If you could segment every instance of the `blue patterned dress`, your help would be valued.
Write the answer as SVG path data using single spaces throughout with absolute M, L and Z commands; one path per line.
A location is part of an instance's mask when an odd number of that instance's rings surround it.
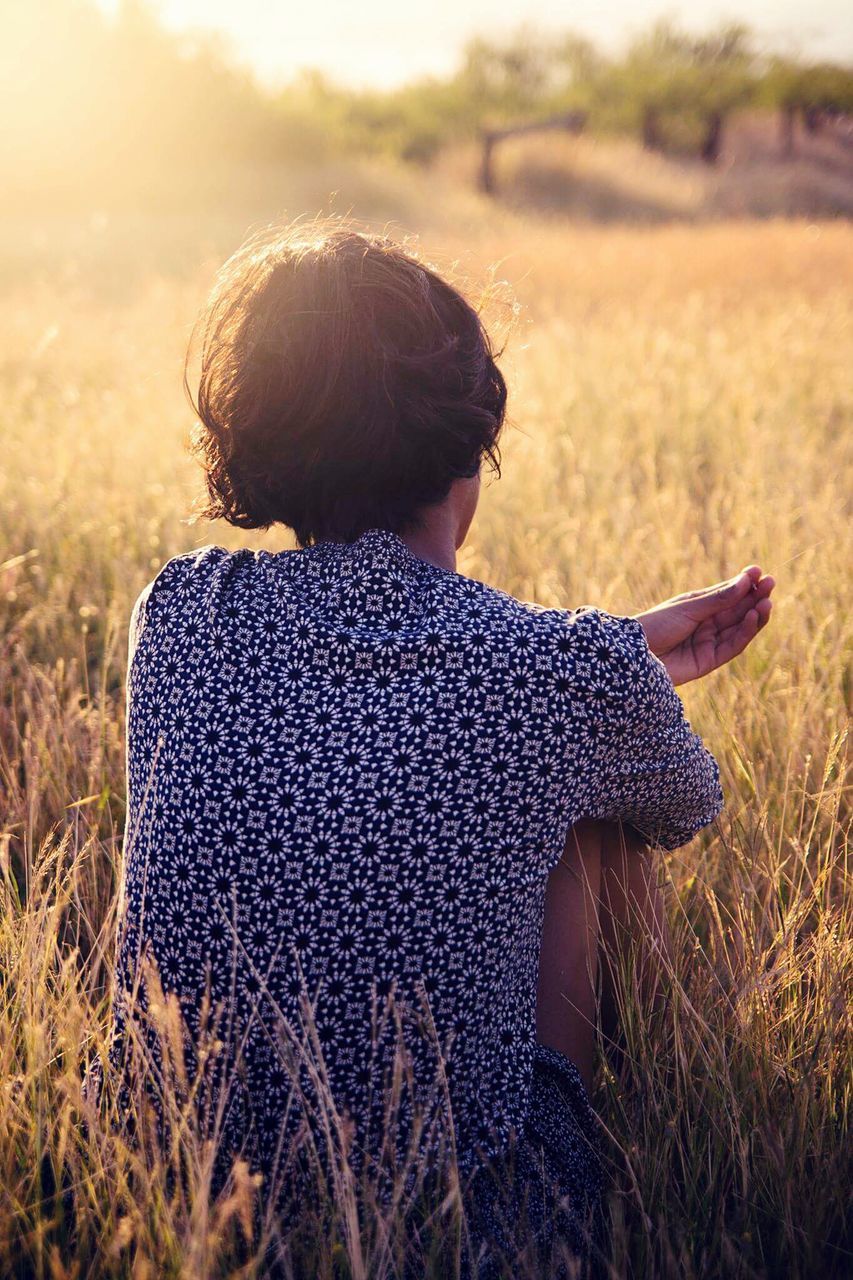
M 118 1067 L 143 954 L 155 959 L 164 990 L 176 993 L 193 1042 L 202 1033 L 208 998 L 223 1020 L 210 1100 L 219 1104 L 220 1146 L 228 1159 L 241 1149 L 269 1178 L 283 1171 L 299 1148 L 333 1163 L 346 1131 L 350 1159 L 382 1166 L 382 1151 L 419 1168 L 442 1156 L 451 1126 L 463 1179 L 515 1151 L 514 1187 L 544 1178 L 562 1195 L 562 1217 L 543 1215 L 582 1250 L 580 1219 L 602 1189 L 594 1121 L 578 1072 L 565 1056 L 535 1041 L 535 1003 L 545 887 L 572 823 L 583 817 L 627 821 L 663 849 L 675 849 L 716 816 L 723 802 L 717 763 L 690 727 L 664 665 L 650 651 L 639 621 L 592 607 L 544 608 L 418 558 L 389 530 L 371 529 L 355 540 L 274 554 L 209 546 L 171 559 L 139 598 L 133 614 L 128 689 L 128 818 L 119 931 L 113 1062 Z M 501 1214 L 482 1196 L 484 1231 L 499 1235 Z M 344 1127 L 332 1133 L 321 1117 L 330 1097 Z M 145 1007 L 145 982 L 136 991 L 137 1008 Z

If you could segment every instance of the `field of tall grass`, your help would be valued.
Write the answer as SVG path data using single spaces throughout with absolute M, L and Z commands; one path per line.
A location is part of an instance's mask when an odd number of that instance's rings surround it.
M 501 480 L 488 483 L 459 570 L 545 605 L 592 603 L 625 614 L 758 562 L 777 579 L 773 622 L 735 664 L 681 690 L 689 717 L 720 761 L 727 804 L 721 819 L 662 864 L 675 943 L 666 1014 L 650 1022 L 626 970 L 621 983 L 625 1052 L 618 1070 L 602 1053 L 594 1092 L 611 1176 L 609 1276 L 809 1280 L 853 1275 L 851 1068 L 850 764 L 846 725 L 851 697 L 853 426 L 853 230 L 844 223 L 767 222 L 607 229 L 490 213 L 470 202 L 442 215 L 412 199 L 403 216 L 431 261 L 478 286 L 492 281 L 489 311 L 511 388 Z M 206 1154 L 180 1129 L 190 1186 L 179 1190 L 113 1130 L 108 1097 L 97 1113 L 80 1096 L 83 1070 L 106 1046 L 124 805 L 123 741 L 126 628 L 132 599 L 171 554 L 208 542 L 243 543 L 236 531 L 184 522 L 198 482 L 184 446 L 189 421 L 179 369 L 192 321 L 220 251 L 235 247 L 242 227 L 156 254 L 157 228 L 137 224 L 113 240 L 96 219 L 64 247 L 46 234 L 26 245 L 33 268 L 3 271 L 0 352 L 3 434 L 0 495 L 0 1275 L 63 1279 L 261 1274 L 250 1206 L 262 1192 L 244 1167 L 219 1203 L 205 1196 Z M 354 1224 L 340 1205 L 313 1274 L 378 1279 L 396 1274 L 387 1234 Z M 252 545 L 289 545 L 275 532 L 245 540 Z

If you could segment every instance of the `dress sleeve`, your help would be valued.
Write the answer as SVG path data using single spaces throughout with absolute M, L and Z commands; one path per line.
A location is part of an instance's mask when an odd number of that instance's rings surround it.
M 145 608 L 154 582 L 149 582 L 143 589 L 136 599 L 131 612 L 128 633 L 128 646 L 127 665 L 129 671 L 141 634 L 145 620 Z
M 127 664 L 129 671 L 143 632 L 153 620 L 155 611 L 159 611 L 186 579 L 193 568 L 203 563 L 210 563 L 215 555 L 227 554 L 221 548 L 209 544 L 197 549 L 172 556 L 161 566 L 156 576 L 142 589 L 133 606 L 129 620 Z
M 629 822 L 648 842 L 668 850 L 678 848 L 716 817 L 724 805 L 718 762 L 689 725 L 682 703 L 663 662 L 650 650 L 640 621 L 583 605 L 573 616 L 579 630 L 570 649 L 572 674 L 561 682 L 567 687 L 584 726 L 584 749 L 575 754 L 577 792 L 572 807 L 575 820 L 580 817 Z

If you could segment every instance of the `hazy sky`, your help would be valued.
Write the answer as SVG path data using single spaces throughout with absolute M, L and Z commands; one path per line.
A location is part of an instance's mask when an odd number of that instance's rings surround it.
M 154 0 L 164 22 L 175 30 L 207 28 L 223 32 L 237 57 L 270 83 L 284 82 L 302 67 L 316 67 L 349 84 L 393 85 L 424 73 L 446 74 L 457 64 L 462 46 L 472 34 L 498 34 L 516 29 L 524 19 L 546 30 L 574 30 L 589 36 L 605 47 L 619 47 L 631 33 L 664 15 L 691 29 L 703 30 L 727 18 L 745 21 L 775 47 L 804 50 L 816 56 L 853 59 L 853 3 L 849 0 L 748 0 L 729 4 L 716 0 L 668 3 L 664 0 L 602 0 L 598 3 L 569 3 L 558 0 L 430 0 L 415 7 L 392 0 Z M 119 0 L 98 0 L 105 9 L 114 9 Z

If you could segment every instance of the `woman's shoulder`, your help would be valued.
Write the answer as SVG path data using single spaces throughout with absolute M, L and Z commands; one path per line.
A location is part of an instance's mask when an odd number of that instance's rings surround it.
M 642 623 L 634 616 L 614 613 L 599 606 L 584 604 L 571 609 L 553 608 L 543 609 L 539 616 L 546 635 L 542 642 L 547 655 L 546 662 L 553 677 L 555 695 L 561 705 L 566 702 L 576 708 L 583 704 L 595 718 L 617 716 L 621 719 L 652 714 L 658 706 L 666 706 L 678 699 L 665 664 L 650 649 Z
M 200 547 L 178 553 L 164 561 L 142 592 L 159 595 L 174 590 L 189 589 L 211 575 L 254 556 L 254 552 L 245 549 L 233 551 L 216 544 L 206 544 Z
M 174 555 L 162 563 L 153 578 L 149 580 L 136 597 L 130 615 L 130 647 L 132 651 L 143 627 L 156 611 L 175 609 L 180 601 L 181 608 L 185 607 L 188 596 L 198 589 L 199 585 L 233 558 L 245 553 L 229 552 L 226 548 L 212 544 L 207 545 Z
M 517 601 L 519 606 L 541 636 L 543 642 L 553 653 L 555 663 L 590 660 L 611 663 L 637 663 L 645 660 L 649 653 L 644 629 L 638 619 L 632 616 L 613 613 L 599 606 L 586 603 L 571 607 L 547 606 L 527 601 Z
M 216 544 L 205 545 L 176 554 L 163 562 L 152 581 L 152 587 L 155 583 L 160 587 L 178 585 L 197 575 L 203 574 L 222 564 L 236 558 L 240 558 L 248 553 L 241 551 L 230 551 L 224 547 Z
M 643 627 L 636 617 L 614 613 L 597 605 L 585 603 L 572 607 L 548 606 L 522 598 L 477 579 L 453 575 L 453 587 L 458 606 L 472 617 L 501 623 L 502 627 L 522 632 L 535 643 L 543 662 L 552 662 L 556 671 L 563 665 L 577 661 L 604 661 L 617 666 L 640 666 L 651 657 Z

